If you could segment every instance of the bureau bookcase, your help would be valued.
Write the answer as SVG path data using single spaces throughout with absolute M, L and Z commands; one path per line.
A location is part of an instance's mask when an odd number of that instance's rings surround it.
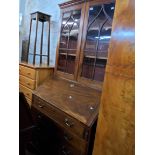
M 32 111 L 36 124 L 42 124 L 40 130 L 42 136 L 48 137 L 39 139 L 45 139 L 44 146 L 42 142 L 39 147 L 43 147 L 43 153 L 47 155 L 49 154 L 62 155 L 92 155 L 97 120 L 101 94 L 101 89 L 103 84 L 105 71 L 108 55 L 108 49 L 111 36 L 113 13 L 114 15 L 115 2 L 111 0 L 93 0 L 89 1 L 79 0 L 72 0 L 59 5 L 61 10 L 61 16 L 60 37 L 58 44 L 56 58 L 56 65 L 53 77 L 48 79 L 33 92 L 32 103 Z M 49 123 L 43 123 L 45 119 Z

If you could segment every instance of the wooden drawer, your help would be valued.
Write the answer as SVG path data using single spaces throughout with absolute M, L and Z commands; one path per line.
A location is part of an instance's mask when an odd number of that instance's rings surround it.
M 33 101 L 32 105 L 41 112 L 45 114 L 46 116 L 50 117 L 53 121 L 57 123 L 62 127 L 82 138 L 85 138 L 84 134 L 85 128 L 85 126 L 83 124 L 76 120 L 64 113 L 59 110 L 51 105 L 50 105 L 43 100 L 38 97 L 35 95 L 33 95 Z
M 23 92 L 25 96 L 26 97 L 31 100 L 32 100 L 32 90 L 20 84 L 19 87 L 21 92 Z
M 51 133 L 55 135 L 52 140 L 50 141 L 54 141 L 57 147 L 56 150 L 60 150 L 56 154 L 64 155 L 63 154 L 71 152 L 70 153 L 70 155 L 84 155 L 86 151 L 87 147 L 87 142 L 85 140 L 81 139 L 67 131 L 62 128 L 58 125 L 55 124 L 56 125 L 52 126 L 52 127 L 51 131 L 54 131 Z M 47 122 L 47 118 L 49 117 L 45 117 L 44 114 L 40 113 L 41 112 L 36 109 L 33 105 L 31 109 L 33 119 L 35 123 L 40 129 L 41 131 L 41 128 L 48 128 L 49 131 L 50 127 L 48 123 Z M 52 125 L 53 121 L 49 123 Z M 55 140 L 54 138 L 55 136 L 56 138 Z M 42 133 L 45 134 L 47 133 Z M 49 122 L 49 119 L 48 120 Z
M 19 68 L 19 74 L 22 75 L 23 75 L 32 79 L 35 80 L 36 75 L 36 71 L 34 69 L 26 67 L 20 65 Z
M 70 145 L 69 144 L 61 143 L 59 147 L 60 147 L 59 151 L 59 155 L 84 155 L 82 152 L 74 148 Z
M 87 141 L 83 140 L 85 139 L 80 138 L 72 133 L 67 131 L 68 130 L 66 130 L 62 128 L 58 131 L 57 135 L 58 135 L 61 142 L 65 144 L 69 144 L 73 147 L 81 152 L 85 153 L 86 151 L 87 145 Z
M 33 80 L 25 76 L 20 75 L 19 78 L 19 80 L 20 84 L 21 84 L 33 90 L 34 88 L 35 90 L 35 80 Z

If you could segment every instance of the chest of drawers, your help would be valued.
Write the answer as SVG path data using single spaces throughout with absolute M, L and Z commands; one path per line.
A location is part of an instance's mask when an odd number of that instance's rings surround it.
M 19 86 L 20 92 L 21 90 L 24 94 L 26 98 L 26 99 L 30 106 L 31 106 L 32 100 L 32 91 L 36 89 L 38 86 L 40 84 L 47 78 L 52 75 L 53 71 L 53 67 L 45 67 L 45 66 L 43 67 L 39 66 L 39 67 L 31 65 L 24 63 L 20 63 L 19 66 Z
M 52 79 L 48 79 L 33 92 L 32 103 L 32 112 L 36 122 L 39 117 L 40 119 L 40 115 L 43 115 L 50 119 L 55 125 L 56 131 L 54 134 L 56 135 L 56 140 L 54 140 L 57 144 L 57 151 L 56 151 L 58 155 L 91 155 L 93 146 L 93 142 L 95 135 L 95 131 L 98 112 L 101 92 L 97 90 L 91 89 L 87 87 L 82 86 L 76 83 L 59 78 L 53 77 Z

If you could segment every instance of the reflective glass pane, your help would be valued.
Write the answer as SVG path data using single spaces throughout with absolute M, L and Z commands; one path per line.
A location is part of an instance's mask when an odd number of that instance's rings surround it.
M 96 64 L 95 68 L 94 75 L 93 79 L 97 81 L 103 81 L 104 79 L 105 70 L 106 64 L 106 60 L 102 59 L 96 59 Z
M 97 57 L 107 57 L 108 53 L 108 50 L 111 37 L 111 27 L 107 27 L 109 26 L 105 27 L 102 29 L 100 35 L 101 33 L 99 40 L 98 50 Z
M 83 76 L 90 79 L 99 81 L 103 81 L 104 77 L 104 71 L 107 59 L 109 45 L 111 37 L 112 21 L 113 15 L 114 13 L 115 3 L 111 3 L 109 4 L 105 4 L 93 6 L 92 5 L 89 9 L 89 14 L 88 19 L 87 32 L 85 45 L 84 50 L 84 57 L 82 67 L 82 72 L 81 76 Z M 88 62 L 89 60 L 90 62 L 89 64 Z M 94 63 L 91 64 L 91 61 L 92 62 Z M 88 70 L 87 72 L 85 71 Z
M 104 10 L 106 15 L 108 15 L 112 20 L 113 18 L 115 7 L 115 3 L 112 3 L 108 4 L 104 4 Z
M 60 48 L 64 48 L 75 49 L 77 48 L 78 32 L 79 32 L 80 20 L 81 14 L 81 10 L 76 10 L 72 11 L 69 12 L 65 13 L 64 12 L 62 23 L 61 35 L 60 44 Z
M 91 79 L 92 78 L 93 68 L 94 63 L 94 59 L 90 58 L 84 57 L 82 68 L 82 71 L 81 76 L 87 78 Z
M 68 48 L 71 49 L 76 49 L 77 47 L 77 43 L 79 30 L 80 22 L 81 11 L 79 10 L 75 10 L 77 11 L 73 11 L 73 13 L 71 17 L 72 21 L 70 23 L 71 27 L 70 27 L 69 42 Z
M 99 29 L 98 24 L 97 26 L 95 21 L 91 26 L 87 33 L 86 43 L 85 46 L 85 50 L 94 50 L 92 51 L 96 50 L 96 48 L 97 38 L 99 33 Z
M 63 25 L 63 28 L 61 33 L 60 44 L 60 48 L 67 48 L 67 44 L 69 36 L 69 29 L 68 25 Z
M 90 8 L 89 11 L 88 27 L 86 40 L 85 49 L 86 50 L 92 50 L 96 51 L 97 46 L 97 42 L 99 35 L 100 30 L 102 26 L 102 24 L 106 19 L 106 17 L 103 11 L 103 6 L 94 6 Z
M 58 64 L 58 70 L 63 71 L 65 71 L 66 65 L 66 56 L 64 55 L 59 55 Z
M 67 57 L 67 61 L 66 72 L 70 74 L 73 74 L 75 69 L 75 56 L 72 56 L 68 55 Z
M 81 10 L 72 10 L 72 11 L 64 13 L 63 16 L 61 29 L 60 46 L 59 53 L 58 66 L 58 70 L 69 73 L 69 74 L 73 74 L 75 69 L 75 63 L 76 53 L 78 37 L 80 24 Z

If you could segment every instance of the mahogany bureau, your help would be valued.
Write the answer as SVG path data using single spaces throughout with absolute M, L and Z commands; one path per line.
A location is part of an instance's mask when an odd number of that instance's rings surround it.
M 99 107 L 101 91 L 97 90 L 83 86 L 75 82 L 70 81 L 62 79 L 57 77 L 53 77 L 52 79 L 48 79 L 33 92 L 32 103 L 32 108 L 31 108 L 34 119 L 36 121 L 41 118 L 41 115 L 45 116 L 53 122 L 54 124 L 53 128 L 57 128 L 53 134 L 54 134 L 56 138 L 51 140 L 51 142 L 54 140 L 56 146 L 58 146 L 53 149 L 57 149 L 55 155 L 89 155 L 92 153 L 97 117 Z M 47 127 L 47 123 L 45 126 Z
M 92 155 L 93 145 L 95 135 L 96 125 L 99 108 L 101 94 L 108 57 L 108 50 L 111 36 L 112 26 L 112 21 L 114 13 L 115 4 L 115 0 L 71 0 L 59 5 L 61 12 L 61 19 L 60 32 L 56 55 L 56 64 L 53 78 L 48 79 L 33 92 L 32 101 L 32 111 L 35 122 L 41 126 L 41 133 L 46 136 L 42 138 L 44 142 L 41 142 L 47 152 L 42 154 L 49 155 Z

